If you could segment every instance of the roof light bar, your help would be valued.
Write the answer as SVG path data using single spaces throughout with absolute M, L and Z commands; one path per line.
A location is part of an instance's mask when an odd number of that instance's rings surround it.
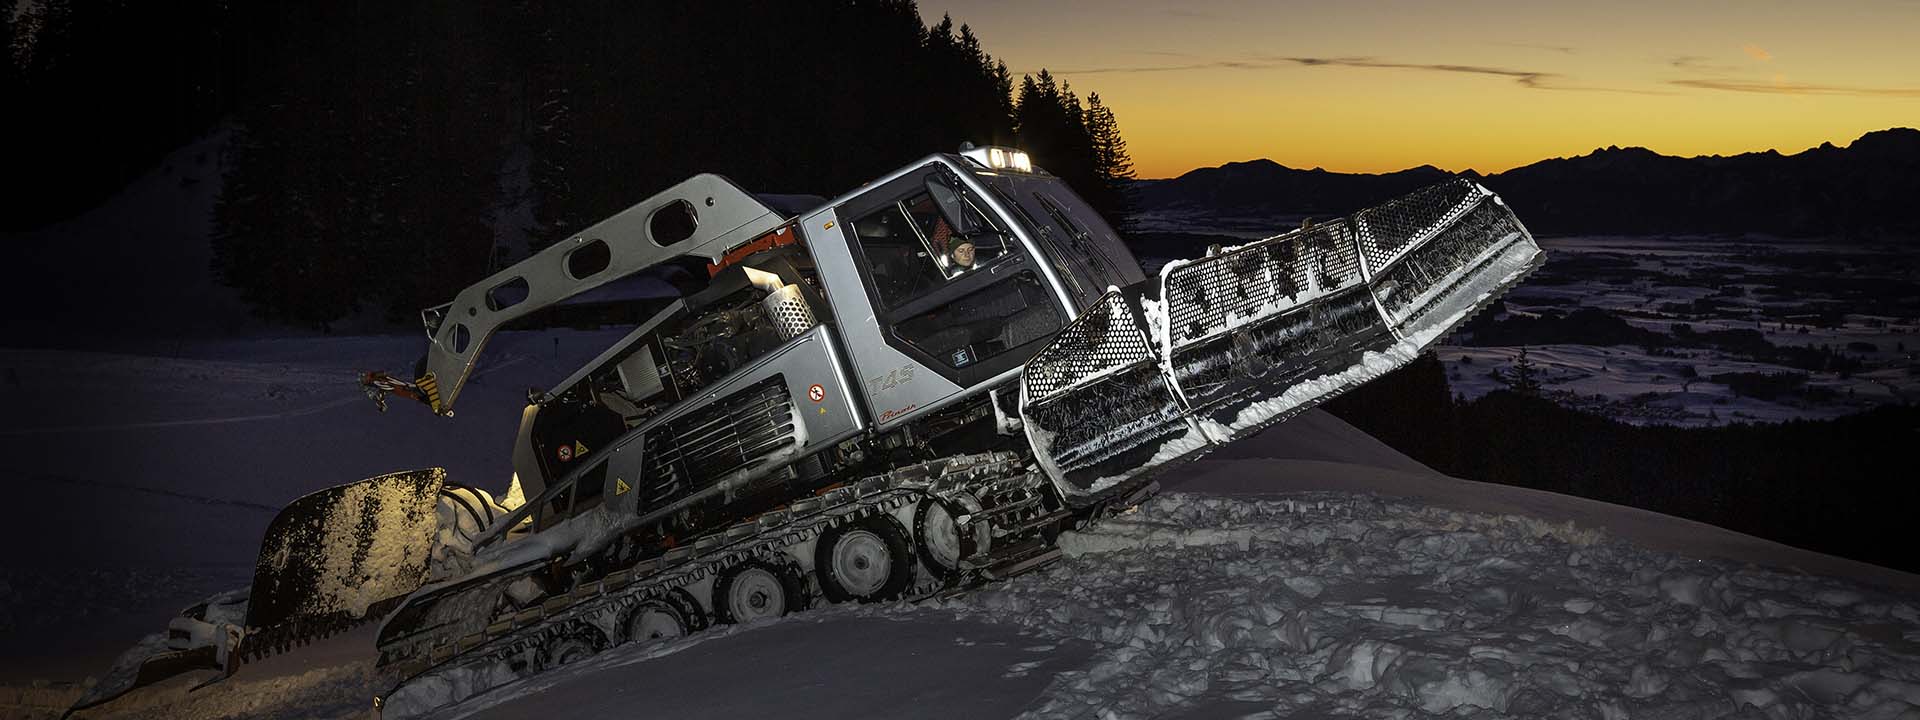
M 963 145 L 960 154 L 991 170 L 1024 173 L 1035 173 L 1035 168 L 1028 153 L 1014 148 L 998 146 L 973 146 Z

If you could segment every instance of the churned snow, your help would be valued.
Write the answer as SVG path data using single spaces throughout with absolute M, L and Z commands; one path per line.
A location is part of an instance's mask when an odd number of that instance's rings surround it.
M 579 717 L 675 716 L 892 717 L 1772 717 L 1914 717 L 1920 714 L 1920 578 L 1804 552 L 1674 518 L 1550 494 L 1439 477 L 1323 413 L 1313 410 L 1160 479 L 1172 492 L 1090 530 L 1062 536 L 1064 559 L 1049 568 L 937 602 L 827 607 L 768 623 L 721 629 L 674 641 L 618 648 L 586 663 L 507 685 L 439 716 L 545 717 L 562 704 Z M 23 512 L 5 536 L 32 550 L 0 570 L 0 612 L 13 677 L 80 681 L 189 602 L 247 581 L 260 531 L 277 508 L 307 491 L 406 467 L 451 465 L 453 481 L 499 488 L 526 387 L 544 385 L 592 355 L 584 333 L 504 334 L 452 421 L 403 406 L 379 415 L 357 393 L 354 370 L 409 366 L 421 343 L 417 337 L 282 339 L 195 345 L 137 354 L 8 349 L 0 360 L 19 380 L 0 389 L 22 411 L 0 425 L 0 448 L 16 459 Z M 121 698 L 82 717 L 364 717 L 373 692 L 371 627 L 242 667 L 234 678 L 188 694 L 206 674 L 189 675 Z M 94 408 L 110 406 L 124 422 L 101 426 Z M 110 526 L 90 535 L 69 532 L 90 523 Z
M 1645 550 L 1607 537 L 1602 531 L 1519 516 L 1478 514 L 1352 493 L 1307 493 L 1272 500 L 1169 494 L 1088 533 L 1063 536 L 1067 557 L 1059 567 L 970 593 L 940 609 L 1024 626 L 1048 637 L 1085 640 L 1098 648 L 1086 666 L 1063 674 L 1029 709 L 1034 716 L 1152 717 L 1204 708 L 1230 708 L 1248 717 L 1326 716 L 1403 717 L 1414 711 L 1485 716 L 1584 716 L 1587 708 L 1605 708 L 1609 716 L 1726 717 L 1756 710 L 1775 717 L 1894 716 L 1913 711 L 1920 665 L 1915 601 L 1839 581 Z
M 1087 531 L 1062 535 L 1063 560 L 1045 569 L 935 602 L 826 607 L 767 623 L 723 628 L 676 640 L 616 648 L 586 662 L 508 684 L 433 717 L 528 718 L 547 716 L 561 702 L 577 717 L 628 717 L 636 714 L 827 717 L 1610 717 L 1911 717 L 1920 711 L 1920 578 L 1816 555 L 1665 516 L 1541 492 L 1464 482 L 1432 473 L 1316 410 L 1229 448 L 1164 482 L 1172 491 Z M 227 682 L 189 694 L 194 676 L 124 697 L 87 717 L 347 717 L 365 713 L 372 637 L 361 631 L 248 666 Z
M 594 661 L 497 690 L 439 717 L 532 718 L 563 699 L 585 717 L 617 717 L 634 703 L 686 712 L 803 717 L 1422 717 L 1911 717 L 1920 711 L 1920 578 L 1809 553 L 1671 517 L 1552 494 L 1455 480 L 1425 470 L 1321 412 L 1309 412 L 1167 481 L 1176 490 L 1089 530 L 1062 535 L 1063 561 L 1049 568 L 942 601 L 876 606 L 835 606 L 769 623 L 613 651 Z M 936 677 L 1000 701 L 1021 695 L 1021 704 L 917 703 L 922 687 L 900 677 Z M 1041 686 L 1011 684 L 1036 670 L 1052 676 Z M 1012 652 L 1012 632 L 1040 654 Z M 975 638 L 1002 645 L 983 658 Z M 996 674 L 975 667 L 990 659 L 1004 663 Z
M 765 624 L 614 651 L 593 661 L 495 691 L 439 717 L 533 718 L 561 699 L 590 718 L 622 716 L 622 701 L 669 708 L 806 717 L 884 716 L 1167 717 L 1685 717 L 1911 717 L 1920 704 L 1920 601 L 1844 580 L 1644 549 L 1596 528 L 1523 516 L 1464 511 L 1372 494 L 1322 491 L 1261 498 L 1173 492 L 1089 531 L 1062 535 L 1063 560 L 1050 568 L 941 601 L 879 606 L 838 606 Z M 1014 706 L 916 705 L 900 674 L 1027 697 Z M 968 637 L 989 636 L 1006 646 L 1009 631 L 1043 652 L 1027 657 L 1002 647 L 1000 672 L 981 672 Z M 795 683 L 838 702 L 825 706 L 792 702 Z M 1052 675 L 1044 686 L 1006 684 L 1043 665 Z M 780 667 L 807 680 L 753 672 L 760 667 Z M 951 643 L 926 641 L 927 629 L 955 635 Z M 798 668 L 808 662 L 831 664 L 833 673 Z

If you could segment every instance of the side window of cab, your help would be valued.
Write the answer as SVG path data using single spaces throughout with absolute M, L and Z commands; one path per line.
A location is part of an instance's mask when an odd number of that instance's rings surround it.
M 955 374 L 1049 335 L 1063 325 L 1063 316 L 1038 274 L 1028 267 L 1021 267 L 1018 246 L 1010 232 L 953 179 L 938 173 L 929 173 L 922 182 L 852 221 L 883 323 L 890 334 L 933 361 L 932 366 Z
M 1010 253 L 1010 237 L 970 201 L 956 197 L 951 209 L 961 217 L 950 221 L 932 192 L 922 192 L 897 200 L 854 221 L 854 228 L 866 257 L 881 307 L 896 308 L 927 294 L 966 273 L 977 270 Z

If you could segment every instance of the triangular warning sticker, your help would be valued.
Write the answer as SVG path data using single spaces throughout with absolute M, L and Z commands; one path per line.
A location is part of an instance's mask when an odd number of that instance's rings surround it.
M 583 456 L 589 452 L 588 448 L 584 444 L 577 440 L 574 443 L 574 454 L 576 457 Z
M 615 496 L 620 495 L 630 491 L 631 487 L 620 478 L 616 478 L 616 488 Z

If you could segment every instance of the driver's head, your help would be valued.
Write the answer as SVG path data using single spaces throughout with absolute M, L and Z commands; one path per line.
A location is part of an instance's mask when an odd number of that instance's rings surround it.
M 973 243 L 963 240 L 953 245 L 950 254 L 955 266 L 963 268 L 971 268 L 974 264 L 976 257 L 975 247 Z

